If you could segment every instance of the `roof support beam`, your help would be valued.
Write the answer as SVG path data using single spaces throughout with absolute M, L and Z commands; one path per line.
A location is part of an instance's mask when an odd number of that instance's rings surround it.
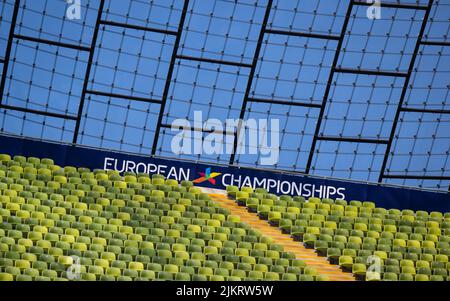
M 84 107 L 85 100 L 87 92 L 87 87 L 90 75 L 90 72 L 92 64 L 95 48 L 99 31 L 99 28 L 102 14 L 105 0 L 100 0 L 99 8 L 98 10 L 97 17 L 90 49 L 88 60 L 86 67 L 85 75 L 84 80 L 78 111 L 77 118 L 72 141 L 74 144 L 77 143 L 79 130 L 82 116 Z
M 160 110 L 156 126 L 154 138 L 152 148 L 151 154 L 155 156 L 158 143 L 158 139 L 159 139 L 162 122 L 163 117 L 166 105 L 173 74 L 176 58 L 177 60 L 177 53 L 181 38 L 184 22 L 186 17 L 189 4 L 189 0 L 185 0 L 184 3 L 180 19 L 172 53 L 170 63 L 166 80 L 163 92 Z
M 380 171 L 378 182 L 382 182 L 383 179 L 386 172 L 387 162 L 390 154 L 393 141 L 395 137 L 397 126 L 400 116 L 408 88 L 410 79 L 412 74 L 419 49 L 420 48 L 424 33 L 432 6 L 434 0 L 429 0 L 426 12 L 425 11 L 421 26 L 414 50 L 412 55 L 405 80 L 402 89 L 397 108 L 394 118 L 388 142 Z
M 259 57 L 265 33 L 273 2 L 273 0 L 268 0 L 267 4 L 258 39 L 250 70 L 247 84 L 242 105 L 241 107 L 239 119 L 241 121 L 243 120 L 249 99 L 250 92 Z M 229 165 L 234 164 L 237 147 L 237 141 L 242 127 L 242 123 L 240 122 L 234 134 L 233 151 L 230 155 Z

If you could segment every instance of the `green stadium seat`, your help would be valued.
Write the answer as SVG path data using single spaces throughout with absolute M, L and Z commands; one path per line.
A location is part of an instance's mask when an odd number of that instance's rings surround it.
M 82 265 L 81 280 L 90 281 L 145 281 L 149 280 L 208 281 L 260 280 L 313 281 L 329 280 L 279 245 L 241 221 L 228 210 L 220 207 L 190 181 L 177 182 L 158 175 L 151 176 L 127 172 L 121 175 L 117 172 L 97 170 L 91 172 L 85 168 L 43 166 L 45 159 L 31 158 L 19 159 L 10 165 L 1 165 L 0 173 L 4 172 L 0 187 L 2 192 L 0 210 L 0 280 L 24 280 L 33 279 L 41 281 L 65 280 L 67 268 L 74 263 L 72 255 L 78 256 Z M 371 202 L 337 200 L 283 196 L 278 197 L 262 189 L 228 187 L 226 191 L 253 212 L 320 253 L 327 256 L 331 263 L 339 264 L 345 269 L 366 280 L 366 258 L 373 254 L 382 259 L 384 273 L 381 278 L 385 280 L 399 280 L 434 281 L 447 280 L 450 237 L 446 239 L 445 230 L 450 228 L 450 221 L 442 221 L 450 216 L 437 212 L 430 213 L 378 208 Z M 39 165 L 19 166 L 22 161 Z

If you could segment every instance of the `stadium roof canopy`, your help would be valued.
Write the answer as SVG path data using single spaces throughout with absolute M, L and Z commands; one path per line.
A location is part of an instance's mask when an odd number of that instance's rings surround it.
M 76 1 L 50 0 L 2 0 L 0 4 L 1 21 L 0 26 L 0 128 L 2 133 L 150 155 L 187 158 L 206 162 L 279 169 L 323 176 L 446 190 L 450 183 L 450 104 L 449 95 L 450 61 L 449 34 L 450 0 L 381 0 L 380 19 L 374 18 L 372 5 L 363 0 L 184 0 L 84 0 Z M 276 118 L 280 120 L 280 160 L 275 167 L 260 166 L 256 155 L 174 155 L 170 146 L 174 134 L 169 127 L 176 118 L 193 119 L 194 111 L 203 111 L 203 119 Z M 78 19 L 76 2 L 81 4 Z M 205 136 L 210 133 L 194 128 Z

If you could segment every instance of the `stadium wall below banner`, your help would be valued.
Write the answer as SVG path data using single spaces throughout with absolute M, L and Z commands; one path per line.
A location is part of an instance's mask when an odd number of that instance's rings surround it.
M 390 208 L 450 212 L 450 194 L 445 192 L 435 192 L 423 190 L 390 186 L 379 184 L 354 182 L 313 177 L 300 174 L 286 173 L 233 166 L 227 166 L 151 157 L 95 149 L 78 146 L 52 143 L 0 135 L 0 153 L 7 153 L 11 155 L 46 157 L 54 159 L 56 164 L 63 166 L 72 166 L 87 167 L 93 169 L 98 168 L 123 172 L 128 171 L 151 174 L 158 173 L 177 180 L 191 180 L 199 186 L 220 189 L 224 189 L 229 185 L 259 187 L 263 187 L 276 194 L 300 195 L 306 197 L 313 197 L 339 199 L 367 201 L 374 201 L 379 207 Z

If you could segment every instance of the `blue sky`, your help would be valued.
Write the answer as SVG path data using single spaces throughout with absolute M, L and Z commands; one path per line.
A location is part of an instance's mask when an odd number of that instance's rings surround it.
M 87 86 L 88 90 L 125 95 L 124 99 L 87 93 L 77 140 L 82 145 L 149 154 L 154 140 L 158 139 L 157 155 L 174 157 L 169 145 L 174 134 L 165 127 L 155 139 L 155 131 L 161 104 L 138 101 L 125 96 L 157 100 L 162 98 L 175 40 L 175 35 L 102 24 L 100 26 Z M 162 121 L 166 125 L 178 118 L 192 119 L 194 111 L 201 110 L 205 118 L 238 118 L 243 102 L 262 22 L 268 1 L 190 0 L 177 55 L 218 60 L 245 65 L 240 66 L 176 59 Z M 89 55 L 87 51 L 34 42 L 16 38 L 13 42 L 2 104 L 72 116 L 77 116 Z M 334 40 L 265 33 L 248 97 L 298 103 L 322 104 L 338 43 Z M 323 136 L 388 140 L 395 115 L 405 81 L 404 77 L 334 73 L 319 132 Z M 405 73 L 408 69 L 424 14 L 424 10 L 388 8 L 383 6 L 380 20 L 369 20 L 366 16 L 367 6 L 354 5 L 337 62 L 337 67 Z M 450 176 L 450 114 L 401 112 L 387 165 L 391 174 Z M 81 20 L 69 20 L 64 18 L 68 4 L 62 0 L 21 0 L 15 34 L 91 48 L 100 0 L 81 0 Z M 280 119 L 280 161 L 274 168 L 304 172 L 319 117 L 319 108 L 253 102 L 249 101 L 244 118 Z M 317 141 L 313 158 L 311 174 L 377 182 L 386 148 L 384 144 L 327 141 Z M 349 0 L 274 0 L 266 29 L 310 33 L 337 37 L 341 33 Z M 448 110 L 450 58 L 448 46 L 421 45 L 404 99 L 404 107 L 421 109 Z M 101 20 L 176 32 L 180 19 L 183 1 L 106 0 Z M 2 132 L 49 140 L 71 142 L 74 134 L 75 121 L 0 108 L 0 126 Z M 448 42 L 450 0 L 434 1 L 425 30 L 425 41 Z M 0 5 L 0 59 L 5 57 L 14 0 L 1 0 Z M 389 179 L 387 183 L 443 189 L 448 189 L 450 181 Z M 229 154 L 182 157 L 217 163 L 229 163 Z M 258 167 L 258 155 L 237 155 L 236 164 Z M 402 4 L 428 5 L 428 1 L 401 0 Z

